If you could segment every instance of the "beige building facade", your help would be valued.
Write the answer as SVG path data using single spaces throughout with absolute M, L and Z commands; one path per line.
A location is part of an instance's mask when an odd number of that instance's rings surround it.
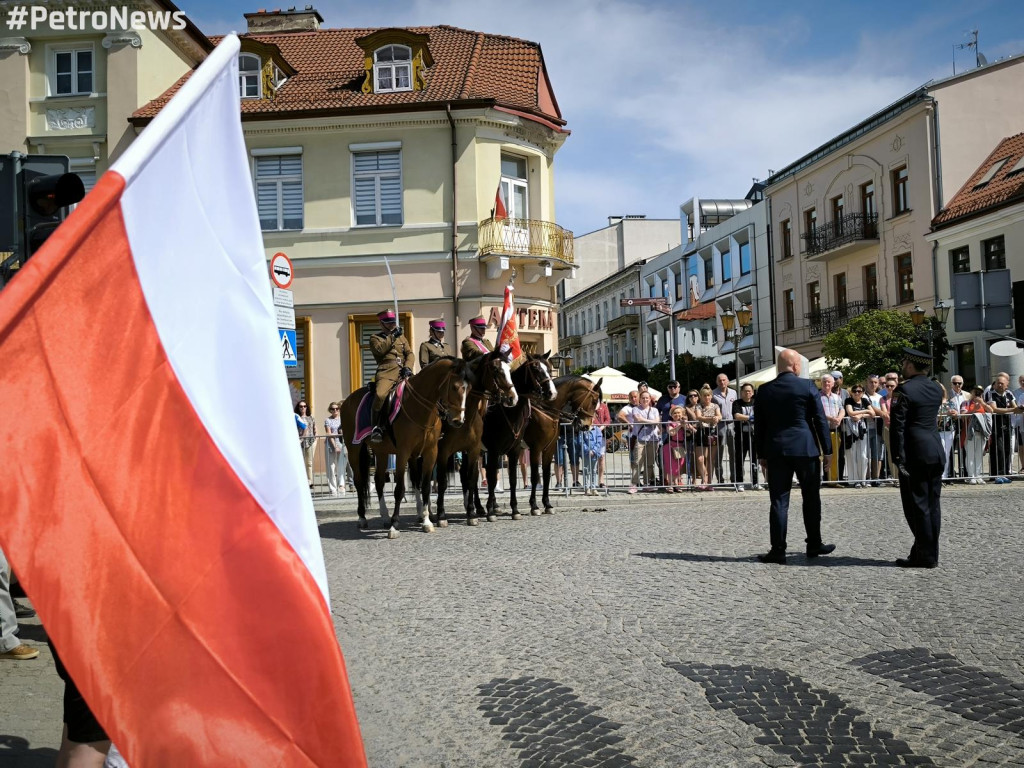
M 1009 97 L 1024 90 L 1024 58 L 1019 55 L 949 79 L 927 84 L 765 180 L 772 245 L 773 286 L 772 293 L 777 345 L 795 348 L 808 358 L 819 357 L 823 337 L 861 312 L 880 308 L 910 311 L 916 304 L 930 309 L 935 304 L 937 264 L 933 244 L 927 239 L 932 219 L 1000 139 L 1024 126 L 1024 100 Z
M 134 111 L 165 91 L 169 85 L 200 62 L 213 47 L 208 39 L 186 19 L 182 29 L 130 29 L 126 30 L 46 28 L 12 30 L 5 26 L 6 17 L 0 23 L 0 79 L 5 97 L 0 102 L 0 153 L 48 154 L 67 155 L 71 161 L 71 170 L 81 175 L 88 190 L 137 134 L 128 120 Z M 173 4 L 159 0 L 147 0 L 136 5 L 145 12 L 172 13 L 178 10 Z M 74 7 L 75 3 L 49 2 L 46 7 L 55 11 Z

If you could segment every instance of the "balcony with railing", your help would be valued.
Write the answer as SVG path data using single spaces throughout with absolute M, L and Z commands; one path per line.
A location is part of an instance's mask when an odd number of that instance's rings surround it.
M 640 316 L 635 313 L 630 313 L 621 315 L 609 321 L 606 328 L 606 333 L 610 336 L 624 334 L 630 330 L 638 330 L 640 326 Z
M 582 336 L 577 334 L 578 335 L 571 335 L 560 338 L 558 346 L 559 349 L 568 349 L 566 350 L 576 349 L 580 347 L 582 343 Z
M 854 213 L 845 215 L 834 221 L 823 225 L 802 236 L 804 243 L 804 256 L 809 260 L 825 261 L 839 257 L 878 240 L 877 214 Z
M 819 338 L 839 328 L 852 318 L 872 310 L 882 309 L 881 301 L 854 301 L 805 314 L 808 324 L 810 338 Z
M 482 220 L 479 225 L 479 249 L 481 261 L 487 265 L 487 274 L 490 279 L 496 279 L 513 266 L 520 268 L 525 282 L 532 283 L 543 277 L 553 285 L 564 279 L 573 277 L 575 273 L 574 242 L 573 233 L 552 222 L 531 219 L 493 218 Z

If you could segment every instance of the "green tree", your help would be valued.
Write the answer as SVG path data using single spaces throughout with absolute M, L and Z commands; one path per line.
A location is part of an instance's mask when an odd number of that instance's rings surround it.
M 688 366 L 684 355 L 677 355 L 676 360 L 676 378 L 681 384 L 683 388 L 698 389 L 705 383 L 715 386 L 715 377 L 721 368 L 715 366 L 712 359 L 708 357 L 692 358 Z M 666 391 L 667 382 L 671 379 L 668 362 L 661 362 L 651 368 L 647 380 L 650 386 L 662 392 Z
M 928 350 L 927 328 L 915 328 L 909 313 L 897 310 L 875 310 L 855 317 L 825 337 L 822 350 L 828 367 L 843 371 L 845 383 L 862 382 L 868 375 L 900 370 L 904 347 Z M 926 319 L 932 329 L 936 373 L 943 373 L 945 358 L 949 348 L 944 329 L 933 316 Z
M 650 385 L 649 376 L 649 370 L 642 364 L 635 362 L 624 362 L 616 368 L 626 376 L 637 381 L 647 381 Z

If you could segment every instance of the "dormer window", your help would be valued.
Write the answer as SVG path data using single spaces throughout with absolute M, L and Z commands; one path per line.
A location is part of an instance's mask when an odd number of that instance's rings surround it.
M 412 82 L 412 49 L 403 45 L 388 45 L 374 51 L 374 72 L 375 92 L 413 91 Z
M 239 57 L 239 85 L 241 98 L 261 98 L 261 62 L 259 57 L 253 54 L 242 53 Z

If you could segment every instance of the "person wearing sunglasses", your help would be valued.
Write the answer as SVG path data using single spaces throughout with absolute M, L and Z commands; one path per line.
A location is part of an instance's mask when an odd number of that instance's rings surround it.
M 844 441 L 847 458 L 848 481 L 855 488 L 862 488 L 866 486 L 868 457 L 868 423 L 874 421 L 874 411 L 869 398 L 865 396 L 864 387 L 856 383 L 850 390 L 850 396 L 845 399 L 844 404 L 846 415 L 844 422 Z
M 306 473 L 310 491 L 313 487 L 313 458 L 316 440 L 316 425 L 306 400 L 301 398 L 294 407 L 295 421 L 306 468 Z
M 328 407 L 328 415 L 324 422 L 326 436 L 326 450 L 327 480 L 330 493 L 333 497 L 344 496 L 346 492 L 346 482 L 347 464 L 340 423 L 340 407 L 338 402 L 331 402 Z

